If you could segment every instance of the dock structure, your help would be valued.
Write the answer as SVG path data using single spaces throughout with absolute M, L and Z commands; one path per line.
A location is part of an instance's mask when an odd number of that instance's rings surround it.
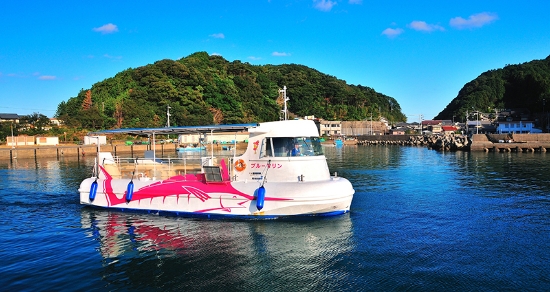
M 501 152 L 546 152 L 550 150 L 550 134 L 516 134 L 508 135 L 474 134 L 471 138 L 470 151 Z

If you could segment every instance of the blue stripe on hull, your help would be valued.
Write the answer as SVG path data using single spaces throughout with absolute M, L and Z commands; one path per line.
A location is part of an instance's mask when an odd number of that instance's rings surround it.
M 287 219 L 309 218 L 314 217 L 328 217 L 341 215 L 349 212 L 349 210 L 344 210 L 313 214 L 285 215 L 233 215 L 229 214 L 225 215 L 221 214 L 204 213 L 184 212 L 171 211 L 151 210 L 135 209 L 127 208 L 105 207 L 90 205 L 84 206 L 97 209 L 114 210 L 124 212 L 140 213 L 147 214 L 153 214 L 163 216 L 173 216 L 189 218 L 221 219 L 237 219 L 260 220 Z

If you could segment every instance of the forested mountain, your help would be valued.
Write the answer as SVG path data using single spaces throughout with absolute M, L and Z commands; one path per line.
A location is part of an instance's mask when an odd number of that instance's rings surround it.
M 58 105 L 56 117 L 62 119 L 69 126 L 80 128 L 93 129 L 128 127 L 161 127 L 167 125 L 167 107 L 170 107 L 170 126 L 203 125 L 270 121 L 279 120 L 281 105 L 278 91 L 286 85 L 289 111 L 297 116 L 313 115 L 320 118 L 331 120 L 363 120 L 368 117 L 384 117 L 391 121 L 405 121 L 406 119 L 395 99 L 377 92 L 370 87 L 349 85 L 344 81 L 305 66 L 293 64 L 256 66 L 238 61 L 229 62 L 220 56 L 210 56 L 205 52 L 198 52 L 178 60 L 163 60 L 141 67 L 127 69 L 106 80 L 96 83 L 89 89 L 84 89 L 76 96 Z
M 465 118 L 467 112 L 477 111 L 491 113 L 496 110 L 520 108 L 529 110 L 531 114 L 536 115 L 549 110 L 550 98 L 550 55 L 546 59 L 540 60 L 536 60 L 516 65 L 508 65 L 501 69 L 487 71 L 468 83 L 459 91 L 458 96 L 451 101 L 444 110 L 439 113 L 434 119 L 452 119 L 454 115 L 455 119 L 461 121 Z

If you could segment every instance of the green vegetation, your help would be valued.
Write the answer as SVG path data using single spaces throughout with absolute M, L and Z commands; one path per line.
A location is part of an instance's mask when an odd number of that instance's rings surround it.
M 82 140 L 82 136 L 86 135 L 87 131 L 83 130 L 60 127 L 51 123 L 49 118 L 41 113 L 35 113 L 28 115 L 20 116 L 18 123 L 10 121 L 5 121 L 0 123 L 0 144 L 5 143 L 7 137 L 24 135 L 33 136 L 58 136 L 62 142 L 68 142 L 72 141 L 74 142 Z
M 452 100 L 443 111 L 442 110 L 434 119 L 453 119 L 462 121 L 465 117 L 467 112 L 478 111 L 490 113 L 504 109 L 523 108 L 528 110 L 533 114 L 541 113 L 550 110 L 550 55 L 546 59 L 533 61 L 517 65 L 508 65 L 501 69 L 488 71 L 482 74 L 478 77 L 465 85 L 459 92 L 457 97 Z
M 64 121 L 66 125 L 73 128 L 92 129 L 135 127 L 161 127 L 167 124 L 166 107 L 170 106 L 170 126 L 247 123 L 279 120 L 282 102 L 278 91 L 287 85 L 288 107 L 290 112 L 296 116 L 312 115 L 329 120 L 363 120 L 370 116 L 387 118 L 391 122 L 406 121 L 398 103 L 394 98 L 378 93 L 370 87 L 349 85 L 344 81 L 301 65 L 289 64 L 256 66 L 238 61 L 230 62 L 219 56 L 210 56 L 205 52 L 198 52 L 179 60 L 163 60 L 142 67 L 127 69 L 106 80 L 96 83 L 89 89 L 84 89 L 76 96 L 58 105 L 56 117 Z

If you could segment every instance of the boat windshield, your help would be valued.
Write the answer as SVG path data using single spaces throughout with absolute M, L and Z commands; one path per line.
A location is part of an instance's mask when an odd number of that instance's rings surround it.
M 320 138 L 316 137 L 268 137 L 263 140 L 262 146 L 261 157 L 276 157 L 299 156 L 317 156 L 324 155 L 322 150 Z

